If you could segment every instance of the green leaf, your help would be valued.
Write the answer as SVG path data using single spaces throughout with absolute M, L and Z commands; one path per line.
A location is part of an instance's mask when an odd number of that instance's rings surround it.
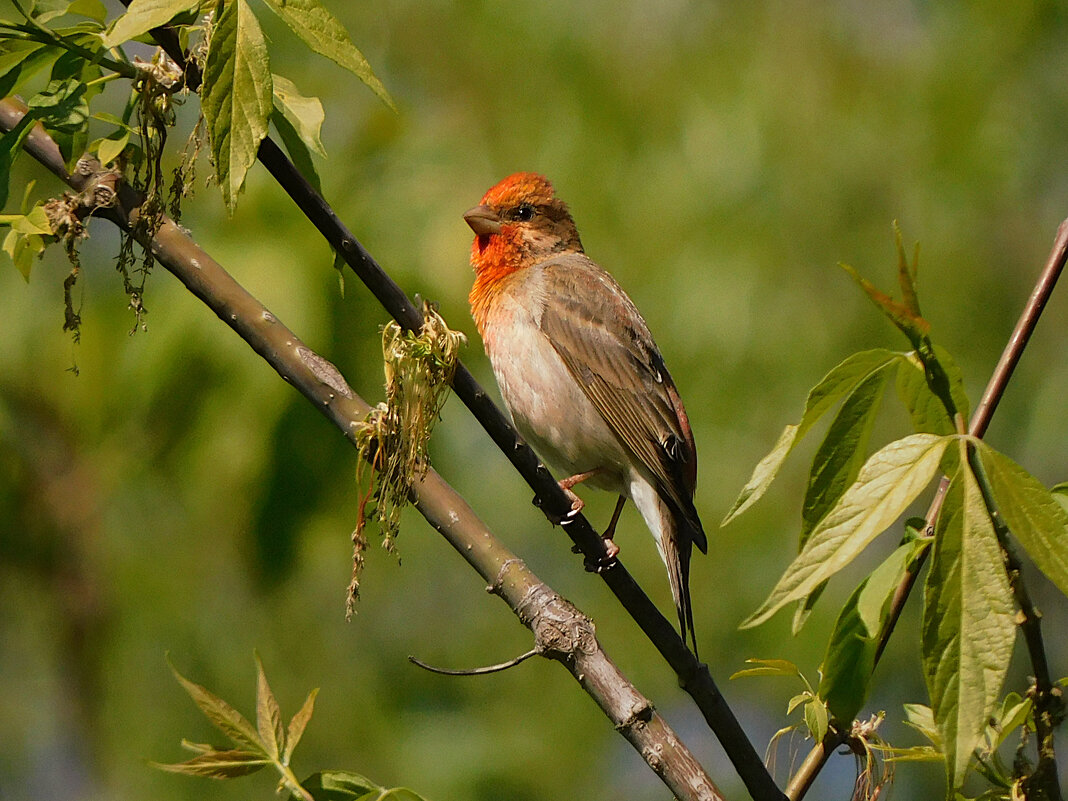
M 381 792 L 385 789 L 359 774 L 347 771 L 321 771 L 310 776 L 302 782 L 301 786 L 311 794 L 316 801 L 352 801 L 372 792 Z
M 928 434 L 913 434 L 886 446 L 871 456 L 859 472 L 857 480 L 843 495 L 835 506 L 814 529 L 804 549 L 793 561 L 761 607 L 741 624 L 744 629 L 765 621 L 786 604 L 803 598 L 856 557 L 872 540 L 890 526 L 929 483 L 936 473 L 943 453 L 952 439 Z
M 822 416 L 840 400 L 848 395 L 873 373 L 902 358 L 902 354 L 883 349 L 874 349 L 853 354 L 830 371 L 809 393 L 800 424 L 788 425 L 769 454 L 762 459 L 721 524 L 726 525 L 757 501 L 765 492 L 794 446 Z
M 107 11 L 101 0 L 75 0 L 69 6 L 68 13 L 81 15 L 89 18 L 101 23 L 106 19 Z
M 798 425 L 787 425 L 772 449 L 756 466 L 749 480 L 722 521 L 720 526 L 725 526 L 756 502 L 766 491 L 792 449 L 797 439 Z
M 964 467 L 955 475 L 946 494 L 924 592 L 922 647 L 924 672 L 935 721 L 943 741 L 950 787 L 960 787 L 973 754 L 996 704 L 1012 653 L 1016 632 L 1013 603 L 999 545 L 978 484 L 970 470 Z
M 283 753 L 282 762 L 285 766 L 289 764 L 292 754 L 303 735 L 305 729 L 313 714 L 315 700 L 319 691 L 317 687 L 311 691 L 301 708 L 289 722 L 285 739 L 285 748 Z
M 255 727 L 239 712 L 229 704 L 200 685 L 184 678 L 172 664 L 171 670 L 178 681 L 209 720 L 237 745 L 245 748 L 262 757 L 267 757 L 265 746 L 261 741 Z
M 43 237 L 35 235 L 23 235 L 14 230 L 10 230 L 4 240 L 2 250 L 8 254 L 24 279 L 28 281 L 34 261 L 43 251 L 46 246 Z
M 221 779 L 238 777 L 251 774 L 272 763 L 261 754 L 242 750 L 209 750 L 181 763 L 166 764 L 152 762 L 152 766 L 169 772 Z
M 834 717 L 846 725 L 854 719 L 867 698 L 875 662 L 876 649 L 896 590 L 904 577 L 907 567 L 930 542 L 916 539 L 900 546 L 855 589 L 838 616 L 822 664 L 822 678 L 817 693 L 825 699 Z
M 956 429 L 942 402 L 931 389 L 926 378 L 924 366 L 916 353 L 911 351 L 901 362 L 897 378 L 897 389 L 899 397 L 908 410 L 916 431 L 939 434 L 953 434 Z M 965 420 L 969 415 L 969 402 L 964 390 L 962 373 L 948 352 L 940 346 L 935 345 L 934 352 L 950 382 L 950 394 L 958 410 Z
M 815 455 L 802 508 L 802 525 L 800 543 L 802 549 L 812 530 L 854 482 L 867 456 L 867 446 L 879 408 L 881 395 L 888 376 L 886 364 L 863 379 L 846 398 Z
M 285 750 L 285 728 L 283 727 L 279 705 L 269 685 L 260 659 L 258 654 L 255 659 L 257 667 L 257 728 L 260 740 L 266 747 L 268 755 L 276 761 Z
M 129 142 L 131 132 L 119 129 L 107 137 L 97 140 L 95 149 L 99 160 L 102 165 L 107 166 L 116 160 L 122 153 Z
M 990 750 L 994 751 L 1001 746 L 1008 737 L 1017 729 L 1026 724 L 1032 712 L 1033 702 L 1031 698 L 1023 698 L 1015 692 L 1009 692 L 1003 700 L 1000 713 L 997 717 L 995 733 Z
M 879 751 L 886 762 L 944 762 L 944 755 L 932 746 L 917 746 L 905 748 L 897 748 L 872 744 L 871 747 Z
M 292 125 L 308 148 L 318 156 L 325 158 L 327 154 L 321 142 L 320 133 L 325 116 L 321 102 L 317 97 L 302 96 L 293 82 L 280 75 L 272 74 L 274 105 Z
M 827 732 L 829 723 L 827 707 L 821 699 L 814 697 L 805 705 L 804 715 L 806 725 L 815 741 L 821 743 Z
M 234 0 L 224 4 L 214 27 L 204 72 L 204 85 L 202 91 L 202 109 L 207 122 L 218 181 L 227 209 L 232 213 L 248 170 L 255 161 L 259 146 L 267 131 L 272 105 L 272 84 L 267 50 L 263 34 L 246 0 Z
M 80 131 L 87 125 L 89 117 L 89 108 L 85 96 L 88 87 L 78 78 L 70 78 L 63 80 L 52 80 L 44 90 L 30 99 L 27 104 L 35 115 L 49 131 L 70 134 Z
M 71 4 L 71 0 L 35 0 L 30 15 L 40 24 L 45 24 L 53 19 L 60 17 L 66 14 Z
M 313 187 L 321 193 L 321 180 L 307 145 L 299 133 L 276 106 L 271 119 L 291 160 L 298 170 Z
M 1014 536 L 1039 568 L 1062 592 L 1068 595 L 1068 513 L 1055 496 L 1034 477 L 1008 457 L 989 447 L 985 442 L 976 441 L 977 452 L 992 489 L 994 503 Z
M 336 17 L 317 0 L 265 0 L 268 4 L 299 37 L 315 52 L 333 61 L 353 73 L 392 109 L 397 110 L 394 102 L 362 54 L 354 45 L 348 33 Z
M 1068 482 L 1063 482 L 1053 486 L 1050 490 L 1051 495 L 1066 512 L 1068 512 Z
M 788 660 L 778 659 L 758 659 L 753 658 L 745 660 L 747 664 L 754 664 L 759 666 L 735 672 L 730 678 L 732 680 L 739 677 L 764 676 L 776 676 L 801 677 L 802 675 L 796 665 Z
M 906 723 L 925 737 L 941 752 L 943 747 L 941 734 L 936 726 L 933 712 L 929 706 L 912 703 L 907 703 L 903 705 L 906 716 Z
M 0 210 L 6 205 L 11 181 L 10 170 L 16 158 L 21 152 L 22 143 L 35 122 L 35 114 L 31 112 L 24 115 L 15 126 L 0 137 Z
M 153 29 L 164 25 L 180 14 L 198 6 L 200 0 L 132 0 L 125 13 L 116 19 L 102 39 L 106 48 L 112 48 L 138 37 Z

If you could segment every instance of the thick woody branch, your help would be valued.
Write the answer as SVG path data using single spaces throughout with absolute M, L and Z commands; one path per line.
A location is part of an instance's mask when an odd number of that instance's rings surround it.
M 1052 722 L 1060 716 L 1063 702 L 1050 679 L 1040 628 L 1040 615 L 1031 602 L 1020 572 L 1019 561 L 1011 551 L 1003 548 L 1017 604 L 1021 612 L 1021 629 L 1035 673 L 1035 715 L 1039 744 L 1039 763 L 1029 785 L 1042 785 L 1043 797 L 1061 799 L 1053 750 Z M 1059 225 L 1050 254 L 969 423 L 968 434 L 982 438 L 1017 366 L 1068 259 L 1068 219 Z M 790 781 L 787 794 L 792 801 L 796 801 L 804 796 L 832 750 L 845 740 L 844 736 L 831 731 L 822 743 L 817 745 Z M 927 548 L 911 566 L 895 591 L 886 625 L 881 633 L 875 656 L 877 666 L 927 557 Z M 949 478 L 943 475 L 926 515 L 925 536 L 933 537 L 938 518 L 949 486 Z
M 466 503 L 436 472 L 430 469 L 412 489 L 416 507 L 532 631 L 542 654 L 563 664 L 679 800 L 719 801 L 722 796 L 697 760 L 648 701 L 631 684 L 599 646 L 592 623 L 533 574 L 520 559 L 497 540 Z M 336 367 L 309 348 L 167 217 L 150 241 L 144 242 L 160 263 L 198 297 L 351 440 L 371 406 L 353 393 Z M 57 146 L 39 127 L 27 137 L 25 148 L 42 164 L 80 193 L 91 187 L 99 175 L 96 160 L 84 160 L 74 175 L 67 174 Z M 130 188 L 119 186 L 118 203 L 98 214 L 133 232 L 139 200 Z M 10 99 L 0 101 L 0 129 L 11 130 L 26 111 Z

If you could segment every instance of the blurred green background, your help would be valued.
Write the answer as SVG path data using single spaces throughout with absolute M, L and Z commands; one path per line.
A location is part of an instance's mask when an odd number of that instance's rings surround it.
M 784 720 L 786 702 L 800 687 L 784 679 L 726 680 L 749 657 L 791 658 L 814 680 L 837 605 L 897 538 L 891 533 L 831 586 L 803 633 L 792 639 L 786 612 L 758 630 L 737 631 L 792 557 L 812 440 L 794 457 L 765 501 L 723 531 L 716 524 L 783 426 L 798 419 L 807 388 L 853 350 L 907 345 L 835 264 L 847 261 L 888 289 L 894 285 L 891 222 L 899 219 L 907 243 L 920 241 L 921 302 L 936 339 L 957 357 L 974 404 L 1030 291 L 1068 202 L 1068 11 L 1054 2 L 461 3 L 391 0 L 380 3 L 332 3 L 400 106 L 395 116 L 348 74 L 308 52 L 259 4 L 277 71 L 326 106 L 324 195 L 405 290 L 438 301 L 447 320 L 471 337 L 463 359 L 488 387 L 493 381 L 467 309 L 469 231 L 460 217 L 496 181 L 517 169 L 545 172 L 571 206 L 588 252 L 616 275 L 646 316 L 686 401 L 700 451 L 698 505 L 712 540 L 709 557 L 695 559 L 692 582 L 701 652 L 760 751 Z M 164 659 L 252 714 L 256 648 L 288 715 L 318 686 L 318 710 L 294 759 L 299 777 L 324 768 L 351 768 L 441 801 L 564 798 L 666 799 L 668 793 L 561 668 L 538 659 L 494 677 L 450 680 L 409 666 L 406 655 L 454 668 L 499 662 L 528 649 L 529 634 L 417 514 L 408 512 L 398 544 L 404 564 L 373 548 L 356 619 L 343 620 L 356 502 L 354 454 L 341 435 L 162 269 L 148 280 L 148 333 L 136 333 L 113 264 L 117 235 L 100 222 L 83 249 L 81 344 L 61 332 L 64 259 L 50 252 L 26 285 L 10 264 L 0 267 L 0 790 L 2 799 L 268 798 L 274 783 L 263 775 L 224 784 L 160 773 L 146 762 L 185 759 L 178 740 L 220 741 L 172 678 Z M 253 168 L 236 215 L 228 219 L 214 188 L 201 189 L 183 217 L 199 242 L 373 403 L 382 397 L 379 329 L 387 317 L 351 276 L 342 297 L 327 248 L 260 167 Z M 449 401 L 431 447 L 435 466 L 536 573 L 594 618 L 606 649 L 687 740 L 731 798 L 746 797 L 719 747 L 652 647 L 530 503 L 530 493 L 456 400 Z M 989 431 L 989 440 L 1050 484 L 1067 479 L 1068 305 L 1063 288 L 1050 306 Z M 901 703 L 925 700 L 918 660 L 917 594 L 890 646 L 865 713 L 887 711 L 883 735 L 900 746 L 919 742 L 902 722 Z M 670 618 L 670 593 L 651 539 L 631 508 L 617 537 L 626 564 Z M 1031 570 L 1055 674 L 1068 675 L 1067 604 Z M 938 766 L 902 765 L 896 798 L 934 798 L 943 790 Z M 847 799 L 855 771 L 851 758 L 835 757 L 811 797 Z M 889 398 L 878 435 L 903 435 L 906 417 Z M 780 778 L 809 745 L 795 738 L 777 751 Z M 60 188 L 29 163 L 18 174 L 49 194 Z M 591 520 L 607 520 L 612 499 L 587 495 Z M 1010 684 L 1023 691 L 1029 666 L 1018 652 Z

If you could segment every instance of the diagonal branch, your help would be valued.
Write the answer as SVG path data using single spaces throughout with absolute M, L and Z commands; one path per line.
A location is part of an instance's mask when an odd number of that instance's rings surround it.
M 466 503 L 434 470 L 428 470 L 411 490 L 416 507 L 533 632 L 539 653 L 563 664 L 678 799 L 685 801 L 722 801 L 722 797 L 705 770 L 654 708 L 617 668 L 598 643 L 592 622 L 535 576 L 518 557 L 497 540 Z M 164 218 L 154 237 L 140 243 L 151 250 L 156 259 L 212 310 L 355 444 L 355 431 L 371 407 L 352 391 L 335 366 L 308 348 L 268 310 L 168 218 Z M 99 173 L 99 163 L 84 158 L 73 176 L 66 172 L 61 154 L 53 141 L 38 125 L 25 141 L 25 148 L 42 164 L 79 192 L 92 186 Z M 129 187 L 120 186 L 117 204 L 98 213 L 133 234 L 140 200 Z M 0 100 L 0 129 L 10 130 L 27 111 L 16 100 Z

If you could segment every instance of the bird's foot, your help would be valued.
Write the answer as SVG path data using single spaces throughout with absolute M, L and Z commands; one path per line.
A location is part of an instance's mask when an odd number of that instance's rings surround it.
M 587 572 L 600 573 L 614 566 L 617 562 L 617 557 L 620 551 L 619 547 L 612 539 L 609 533 L 602 535 L 604 545 L 604 552 L 594 557 L 587 556 L 584 562 L 584 567 Z M 578 547 L 576 546 L 572 550 L 578 553 Z
M 541 498 L 536 496 L 532 502 L 535 506 L 542 509 L 548 519 L 554 525 L 566 526 L 581 512 L 586 503 L 563 482 L 559 482 L 561 489 L 572 503 L 569 511 L 562 515 L 555 514 L 547 511 L 543 508 L 543 502 Z

